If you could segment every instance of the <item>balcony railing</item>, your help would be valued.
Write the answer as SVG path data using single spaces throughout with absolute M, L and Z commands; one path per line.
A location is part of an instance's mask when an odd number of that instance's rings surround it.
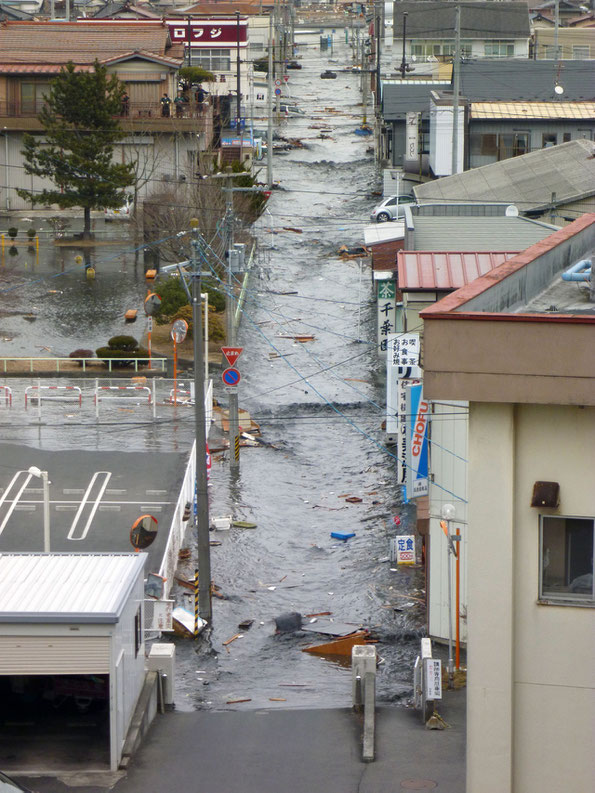
M 194 101 L 176 103 L 172 101 L 170 105 L 163 105 L 160 101 L 150 102 L 133 102 L 123 103 L 119 118 L 132 120 L 169 118 L 174 119 L 203 118 L 207 112 L 210 105 L 208 99 L 201 103 Z M 33 118 L 37 116 L 43 107 L 43 102 L 28 103 L 0 100 L 0 116 L 11 118 Z

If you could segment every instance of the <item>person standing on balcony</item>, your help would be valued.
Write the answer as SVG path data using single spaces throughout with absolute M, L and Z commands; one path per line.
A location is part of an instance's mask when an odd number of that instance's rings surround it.
M 176 117 L 181 118 L 184 116 L 184 105 L 187 101 L 183 95 L 179 95 L 174 99 L 174 103 L 176 111 Z
M 129 110 L 130 100 L 128 94 L 124 93 L 122 96 L 121 105 L 121 115 L 127 117 L 129 114 Z
M 164 94 L 160 101 L 162 108 L 161 113 L 162 117 L 170 117 L 170 112 L 171 100 L 167 93 Z

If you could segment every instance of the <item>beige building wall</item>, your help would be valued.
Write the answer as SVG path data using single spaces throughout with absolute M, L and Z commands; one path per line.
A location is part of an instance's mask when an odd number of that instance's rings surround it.
M 467 793 L 558 793 L 564 790 L 592 790 L 595 777 L 595 611 L 590 607 L 539 605 L 539 510 L 530 506 L 533 483 L 540 480 L 560 482 L 560 507 L 543 514 L 595 517 L 595 478 L 593 472 L 593 450 L 595 446 L 595 411 L 593 407 L 470 403 L 468 577 L 472 600 L 469 607 Z

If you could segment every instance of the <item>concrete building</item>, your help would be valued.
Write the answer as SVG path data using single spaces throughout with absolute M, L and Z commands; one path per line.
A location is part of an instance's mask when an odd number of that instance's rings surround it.
M 593 746 L 593 713 L 595 709 L 593 547 L 595 520 L 592 455 L 595 444 L 595 358 L 592 353 L 595 310 L 589 282 L 566 282 L 559 277 L 567 268 L 592 255 L 595 248 L 595 215 L 590 213 L 421 312 L 424 323 L 424 396 L 437 401 L 469 401 L 468 479 L 468 538 L 468 650 L 467 793 L 530 793 L 591 788 L 595 773 Z
M 130 723 L 145 680 L 144 603 L 144 579 L 145 554 L 71 554 L 1 553 L 0 558 L 0 681 L 3 721 L 1 730 L 3 753 L 15 756 L 10 768 L 58 769 L 76 763 L 84 769 L 117 769 Z M 7 760 L 3 760 L 3 770 L 8 770 Z

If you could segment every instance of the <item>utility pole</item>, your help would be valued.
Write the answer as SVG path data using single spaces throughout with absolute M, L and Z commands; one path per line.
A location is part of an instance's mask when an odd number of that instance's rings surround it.
M 201 272 L 198 254 L 199 244 L 198 219 L 194 218 L 189 222 L 192 228 L 191 242 L 193 339 L 194 355 L 194 392 L 195 426 L 196 521 L 199 585 L 199 611 L 201 618 L 210 623 L 212 619 L 210 549 L 209 526 L 209 514 L 206 457 L 205 395 L 201 305 Z
M 273 53 L 272 49 L 273 45 L 273 34 L 272 15 L 269 13 L 269 36 L 267 90 L 267 184 L 270 189 L 273 185 L 273 169 L 272 165 L 273 149 L 273 130 L 272 107 L 273 83 Z
M 555 0 L 555 16 L 554 23 L 555 21 L 554 36 L 554 57 L 558 60 L 560 56 L 559 49 L 559 0 Z
M 233 236 L 233 189 L 232 182 L 230 178 L 226 190 L 226 244 L 228 273 L 226 303 L 226 330 L 227 346 L 235 346 L 235 326 L 233 318 L 234 298 L 234 290 L 232 268 Z M 239 416 L 237 386 L 229 391 L 229 451 L 230 467 L 233 472 L 239 470 Z
M 402 79 L 406 78 L 405 77 L 407 64 L 406 61 L 406 24 L 407 20 L 408 12 L 403 12 L 402 42 L 402 59 L 400 69 Z
M 453 175 L 459 172 L 459 153 L 458 149 L 459 139 L 459 126 L 458 122 L 459 110 L 460 68 L 460 4 L 457 4 L 455 10 L 455 51 L 454 55 L 453 106 L 452 119 L 453 119 L 452 142 L 452 155 L 451 170 Z

